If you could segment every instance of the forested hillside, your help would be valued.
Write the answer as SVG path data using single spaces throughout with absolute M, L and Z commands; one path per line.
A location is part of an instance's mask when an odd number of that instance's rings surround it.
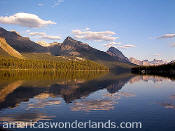
M 38 55 L 42 58 L 36 60 L 37 55 L 36 54 L 36 58 L 34 54 L 32 55 L 27 54 L 23 56 L 25 56 L 25 59 L 20 59 L 8 56 L 0 56 L 0 69 L 20 69 L 18 70 L 24 69 L 41 70 L 58 70 L 62 71 L 69 70 L 108 70 L 108 68 L 102 65 L 96 63 L 89 60 L 64 57 L 55 57 L 47 55 L 44 55 L 48 57 L 41 57 L 43 54 Z M 52 59 L 48 59 L 51 57 L 52 57 Z

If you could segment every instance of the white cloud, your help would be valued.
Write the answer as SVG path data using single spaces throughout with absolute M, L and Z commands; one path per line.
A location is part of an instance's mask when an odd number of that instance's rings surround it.
M 42 32 L 32 32 L 28 34 L 31 36 L 43 36 L 47 34 L 43 32 Z
M 56 0 L 53 6 L 51 7 L 55 7 L 59 5 L 65 1 L 63 0 Z
M 27 33 L 31 31 L 30 30 L 26 30 Z
M 165 34 L 157 38 L 175 38 L 175 34 L 173 33 L 169 33 L 171 34 Z
M 84 29 L 87 31 L 89 31 L 91 29 L 87 27 L 87 28 Z
M 40 3 L 38 3 L 38 6 L 44 6 L 44 4 Z
M 55 40 L 59 40 L 62 38 L 59 36 L 54 36 L 48 35 L 44 32 L 32 32 L 28 34 L 33 37 L 33 36 L 37 36 L 38 39 L 42 39 Z
M 13 24 L 22 26 L 26 27 L 37 28 L 49 25 L 50 24 L 57 24 L 54 22 L 49 20 L 47 21 L 40 18 L 36 15 L 35 14 L 23 13 L 17 13 L 11 16 L 0 16 L 0 23 L 5 24 Z
M 154 56 L 162 56 L 158 53 L 154 54 L 152 55 Z
M 120 48 L 124 48 L 124 49 L 136 47 L 136 46 L 131 44 L 127 44 L 125 45 L 117 46 Z
M 122 43 L 118 42 L 109 42 L 111 43 L 104 44 L 104 46 L 109 48 L 110 47 L 117 45 L 120 45 Z
M 117 34 L 116 33 L 111 31 L 95 32 L 89 31 L 73 30 L 72 31 L 73 35 L 74 33 L 75 38 L 80 39 L 90 40 L 105 41 L 113 41 L 119 38 L 120 37 L 114 37 L 113 35 Z

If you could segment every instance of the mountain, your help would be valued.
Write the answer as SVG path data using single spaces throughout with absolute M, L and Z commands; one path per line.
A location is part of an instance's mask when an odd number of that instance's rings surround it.
M 130 60 L 129 61 L 134 64 L 139 65 L 143 65 L 143 62 L 132 57 L 128 59 Z
M 167 61 L 159 60 L 154 59 L 153 61 L 143 60 L 143 61 L 135 59 L 135 58 L 132 57 L 128 60 L 132 63 L 138 65 L 142 65 L 146 66 L 157 65 L 167 64 L 168 62 Z
M 55 45 L 50 47 L 49 49 L 52 55 L 61 56 L 76 56 L 81 57 L 92 60 L 96 61 L 100 60 L 104 60 L 111 61 L 115 60 L 115 59 L 105 52 L 98 50 L 94 48 L 93 48 L 87 44 L 73 39 L 74 38 L 68 37 L 63 41 L 63 43 Z
M 4 55 L 2 56 L 6 55 L 5 56 L 9 55 L 14 57 L 22 59 L 23 57 L 19 52 L 14 49 L 9 45 L 7 43 L 5 39 L 0 37 L 0 55 Z
M 56 44 L 54 45 L 49 47 L 50 52 L 54 55 L 63 56 L 76 56 L 81 57 L 92 60 L 97 61 L 101 60 L 106 61 L 116 61 L 121 62 L 130 63 L 127 57 L 126 57 L 117 49 L 113 47 L 109 48 L 107 52 L 104 52 L 97 49 L 93 48 L 87 44 L 73 39 L 74 38 L 68 37 L 63 41 L 64 42 L 60 44 Z
M 30 40 L 29 38 L 20 36 L 18 32 L 17 34 L 15 31 L 8 31 L 0 27 L 0 37 L 5 38 L 6 42 L 12 47 L 16 50 L 20 52 L 48 52 L 48 49 L 47 48 L 40 45 Z
M 116 49 L 109 49 L 108 52 L 101 51 L 90 46 L 86 43 L 79 41 L 72 39 L 74 38 L 68 37 L 61 43 L 53 42 L 55 43 L 38 42 L 36 43 L 32 41 L 28 38 L 20 36 L 20 34 L 14 31 L 8 31 L 2 28 L 0 28 L 0 37 L 4 38 L 9 45 L 21 54 L 22 52 L 24 57 L 32 56 L 29 54 L 34 54 L 34 58 L 36 55 L 43 58 L 43 54 L 51 55 L 49 57 L 59 56 L 68 57 L 72 59 L 76 58 L 76 57 L 85 59 L 93 61 L 99 64 L 107 66 L 110 69 L 112 69 L 118 72 L 122 72 L 125 70 L 129 71 L 134 65 L 135 64 L 131 64 L 128 60 L 121 52 Z
M 128 58 L 123 55 L 123 53 L 116 48 L 114 47 L 110 47 L 107 51 L 108 54 L 113 57 L 117 60 L 121 62 L 130 63 Z

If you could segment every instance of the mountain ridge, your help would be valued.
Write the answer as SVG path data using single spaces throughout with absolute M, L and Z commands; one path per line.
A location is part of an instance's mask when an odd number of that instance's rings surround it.
M 131 57 L 130 59 L 129 57 L 129 61 L 132 63 L 137 64 L 135 65 L 139 65 L 142 66 L 140 65 L 146 66 L 159 65 L 167 64 L 169 62 L 161 60 L 157 60 L 155 59 L 151 61 L 147 60 L 143 60 L 143 61 L 135 59 L 136 58 Z
M 17 33 L 13 31 L 8 31 L 1 27 L 0 28 L 0 37 L 4 38 L 9 45 L 19 52 L 48 52 L 48 49 L 47 48 L 40 45 L 32 41 L 27 37 L 23 37 L 21 36 Z
M 0 28 L 0 37 L 2 37 L 6 40 L 8 44 L 20 53 L 45 53 L 49 54 L 53 56 L 57 56 L 76 57 L 80 57 L 84 59 L 90 60 L 106 66 L 110 68 L 110 69 L 114 69 L 119 71 L 125 69 L 129 70 L 127 69 L 132 68 L 129 66 L 134 66 L 134 64 L 131 64 L 123 54 L 118 49 L 114 49 L 119 52 L 121 53 L 116 53 L 115 56 L 111 55 L 109 52 L 105 52 L 92 47 L 86 43 L 84 43 L 80 41 L 74 39 L 69 36 L 61 43 L 47 44 L 49 43 L 36 43 L 32 41 L 28 38 L 20 36 L 20 34 L 13 31 L 11 32 L 6 30 L 2 28 Z

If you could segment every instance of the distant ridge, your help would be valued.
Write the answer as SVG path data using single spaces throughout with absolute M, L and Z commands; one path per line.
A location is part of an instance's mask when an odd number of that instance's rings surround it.
M 143 60 L 143 61 L 135 59 L 136 58 L 131 57 L 129 60 L 130 62 L 136 64 L 136 65 L 140 65 L 141 67 L 141 65 L 146 66 L 158 65 L 167 64 L 168 62 L 167 61 L 159 60 L 154 59 L 153 61 Z
M 5 54 L 9 54 L 11 56 L 22 59 L 23 57 L 19 52 L 14 49 L 8 44 L 7 43 L 5 39 L 1 37 L 0 38 L 0 45 L 1 53 L 3 51 L 7 53 Z

